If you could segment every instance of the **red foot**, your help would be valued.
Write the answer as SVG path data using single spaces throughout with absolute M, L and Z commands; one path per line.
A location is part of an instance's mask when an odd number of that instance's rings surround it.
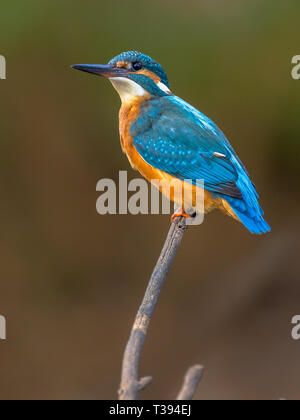
M 186 213 L 185 212 L 183 209 L 179 209 L 181 210 L 175 211 L 175 212 L 171 217 L 171 223 L 173 223 L 177 217 L 181 217 L 190 218 L 192 217 L 188 214 Z

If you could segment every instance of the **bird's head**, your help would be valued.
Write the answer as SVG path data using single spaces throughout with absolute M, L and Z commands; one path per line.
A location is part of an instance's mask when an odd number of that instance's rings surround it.
M 136 51 L 129 51 L 121 54 L 110 60 L 107 65 L 83 64 L 71 66 L 72 68 L 108 78 L 118 92 L 123 102 L 131 102 L 139 97 L 143 97 L 147 98 L 155 96 L 165 96 L 171 94 L 167 77 L 165 72 L 161 65 L 148 56 Z

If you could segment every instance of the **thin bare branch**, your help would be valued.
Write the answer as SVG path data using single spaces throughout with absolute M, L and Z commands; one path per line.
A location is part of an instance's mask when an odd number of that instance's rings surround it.
M 188 370 L 184 379 L 184 382 L 182 387 L 177 397 L 177 400 L 192 400 L 195 394 L 196 390 L 203 375 L 203 370 L 204 370 L 203 366 L 199 365 L 195 365 Z
M 167 238 L 151 277 L 142 303 L 138 311 L 125 351 L 123 361 L 121 381 L 119 396 L 119 400 L 134 400 L 138 399 L 139 391 L 147 385 L 150 381 L 149 377 L 139 380 L 139 376 L 138 372 L 141 353 L 143 348 L 149 324 L 151 320 L 166 277 L 175 257 L 177 251 L 187 227 L 186 222 L 184 217 L 178 217 L 171 225 Z

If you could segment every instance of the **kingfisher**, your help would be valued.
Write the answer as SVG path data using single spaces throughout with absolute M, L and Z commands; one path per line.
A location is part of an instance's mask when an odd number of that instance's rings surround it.
M 219 209 L 227 215 L 240 222 L 253 234 L 262 234 L 271 230 L 263 215 L 263 211 L 259 205 L 257 192 L 244 165 L 223 133 L 214 122 L 195 108 L 171 92 L 167 75 L 162 66 L 150 57 L 136 50 L 122 53 L 111 60 L 106 65 L 90 64 L 73 65 L 72 68 L 107 78 L 119 94 L 122 103 L 119 115 L 119 125 L 121 145 L 133 168 L 139 171 L 148 181 L 159 180 L 160 185 L 184 186 L 185 208 L 182 204 L 182 197 L 173 192 L 165 193 L 168 187 L 160 190 L 179 207 L 171 219 L 181 216 L 190 217 L 197 213 L 197 208 L 193 208 L 195 191 L 200 190 L 204 198 L 204 212 L 208 213 L 214 209 Z M 186 210 L 192 208 L 194 214 Z

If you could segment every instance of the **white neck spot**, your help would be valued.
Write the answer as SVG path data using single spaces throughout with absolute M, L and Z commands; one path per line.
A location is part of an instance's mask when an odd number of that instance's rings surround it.
M 166 93 L 171 93 L 170 89 L 163 83 L 160 80 L 157 84 L 158 88 Z

